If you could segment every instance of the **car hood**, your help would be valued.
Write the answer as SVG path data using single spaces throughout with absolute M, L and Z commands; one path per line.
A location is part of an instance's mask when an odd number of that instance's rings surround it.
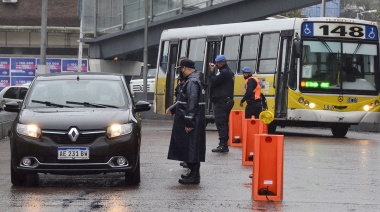
M 97 109 L 90 108 L 60 109 L 55 108 L 53 109 L 24 109 L 20 112 L 18 122 L 24 124 L 37 124 L 40 128 L 44 130 L 48 129 L 55 130 L 66 130 L 72 127 L 76 127 L 81 130 L 98 130 L 105 129 L 109 126 L 114 123 L 126 123 L 133 122 L 137 123 L 137 120 L 133 116 L 131 110 L 127 109 Z

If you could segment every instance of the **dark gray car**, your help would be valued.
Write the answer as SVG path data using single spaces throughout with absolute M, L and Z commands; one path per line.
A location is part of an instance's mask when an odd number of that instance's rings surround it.
M 69 74 L 54 74 L 37 76 L 30 86 L 29 91 L 22 105 L 15 103 L 7 103 L 4 111 L 19 112 L 9 133 L 11 153 L 11 180 L 13 185 L 25 185 L 30 177 L 35 177 L 40 173 L 61 174 L 65 175 L 92 174 L 114 172 L 124 172 L 126 185 L 134 185 L 140 183 L 140 158 L 141 124 L 138 112 L 151 110 L 148 102 L 140 101 L 135 104 L 126 83 L 123 75 L 117 74 L 95 73 L 71 73 Z

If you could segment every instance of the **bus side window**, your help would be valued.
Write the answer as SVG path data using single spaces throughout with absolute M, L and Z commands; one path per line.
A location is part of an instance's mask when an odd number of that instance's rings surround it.
M 205 38 L 202 38 L 198 39 L 193 39 L 189 41 L 189 48 L 188 50 L 189 54 L 188 58 L 194 61 L 195 65 L 195 69 L 200 72 L 203 72 L 203 63 L 205 51 L 206 40 Z
M 276 32 L 274 33 L 262 34 L 261 43 L 261 45 L 259 57 L 259 63 L 258 72 L 263 73 L 275 73 L 276 69 L 276 65 L 278 49 L 280 39 L 280 33 Z
M 241 56 L 240 57 L 238 73 L 240 74 L 240 70 L 241 68 L 246 66 L 250 67 L 253 72 L 256 72 L 257 56 L 257 51 L 259 43 L 259 34 L 254 34 L 252 35 L 244 35 L 242 38 Z
M 166 73 L 167 71 L 168 58 L 169 48 L 169 41 L 164 41 L 162 50 L 161 57 L 160 66 L 162 70 Z
M 179 44 L 179 55 L 178 59 L 176 63 L 176 66 L 179 65 L 180 60 L 185 59 L 183 58 L 187 58 L 186 54 L 187 52 L 187 42 L 188 44 L 187 40 L 181 40 Z M 178 76 L 180 72 L 180 68 L 177 68 L 175 72 L 176 72 L 176 76 Z
M 229 66 L 233 73 L 236 73 L 238 69 L 238 58 L 239 44 L 239 40 L 240 40 L 239 36 L 233 36 L 229 37 L 225 37 L 224 43 L 223 54 L 225 55 L 228 62 L 228 66 Z

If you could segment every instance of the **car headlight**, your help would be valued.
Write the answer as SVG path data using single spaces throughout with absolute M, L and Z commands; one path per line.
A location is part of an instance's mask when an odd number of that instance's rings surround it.
M 111 126 L 107 128 L 107 135 L 110 139 L 111 138 L 119 136 L 128 134 L 132 132 L 132 123 L 127 123 L 129 124 L 114 124 Z
M 41 136 L 41 130 L 37 125 L 31 124 L 27 125 L 21 124 L 17 124 L 17 125 L 16 129 L 19 134 L 31 137 L 38 138 Z

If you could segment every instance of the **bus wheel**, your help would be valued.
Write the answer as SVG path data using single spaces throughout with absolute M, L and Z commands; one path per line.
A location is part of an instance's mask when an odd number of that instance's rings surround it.
M 331 130 L 334 137 L 338 137 L 340 138 L 345 137 L 348 131 L 349 126 L 347 125 L 339 125 L 331 127 Z
M 273 124 L 269 124 L 268 127 L 268 134 L 274 134 L 276 132 L 276 128 L 277 126 Z

